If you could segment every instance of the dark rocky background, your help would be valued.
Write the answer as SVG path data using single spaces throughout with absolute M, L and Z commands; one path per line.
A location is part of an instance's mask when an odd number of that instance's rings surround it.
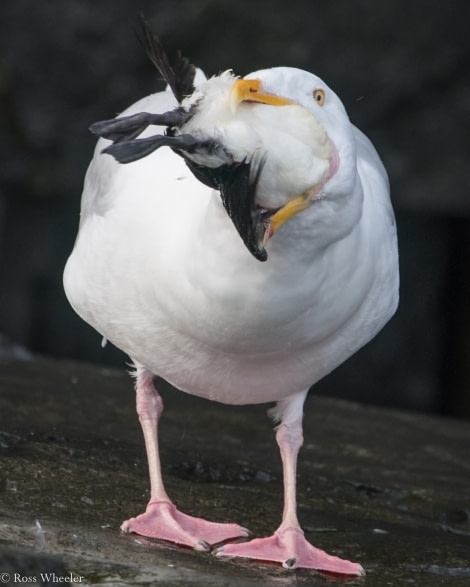
M 18 0 L 0 3 L 0 311 L 1 353 L 27 357 L 27 351 L 123 366 L 126 358 L 115 349 L 100 347 L 100 337 L 76 317 L 66 301 L 60 277 L 77 229 L 81 185 L 95 141 L 87 129 L 91 122 L 112 116 L 137 99 L 162 87 L 156 74 L 143 53 L 131 26 L 142 10 L 172 52 L 179 48 L 210 75 L 231 67 L 239 74 L 274 65 L 296 66 L 316 72 L 342 97 L 352 120 L 375 142 L 389 172 L 399 229 L 402 285 L 400 310 L 379 337 L 317 387 L 320 392 L 380 404 L 470 417 L 470 209 L 468 161 L 470 153 L 469 2 L 431 2 L 427 0 L 382 0 L 376 3 L 363 0 L 314 1 L 300 0 L 151 0 Z

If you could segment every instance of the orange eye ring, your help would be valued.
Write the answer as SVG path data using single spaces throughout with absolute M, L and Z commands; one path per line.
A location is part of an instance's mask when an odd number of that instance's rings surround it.
M 316 88 L 313 93 L 313 97 L 315 101 L 319 106 L 323 106 L 325 102 L 325 91 L 320 88 Z

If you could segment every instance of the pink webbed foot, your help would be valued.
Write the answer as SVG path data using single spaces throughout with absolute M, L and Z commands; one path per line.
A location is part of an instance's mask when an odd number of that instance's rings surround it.
M 280 562 L 285 569 L 304 568 L 336 574 L 360 576 L 365 574 L 361 565 L 328 554 L 310 544 L 305 538 L 301 529 L 293 528 L 288 528 L 284 530 L 278 530 L 272 537 L 255 539 L 248 542 L 224 545 L 214 551 L 215 556 L 242 557 L 262 561 Z
M 236 524 L 210 522 L 205 520 L 187 515 L 181 512 L 169 501 L 150 501 L 144 513 L 121 524 L 121 530 L 126 533 L 133 533 L 147 537 L 169 541 L 177 544 L 191 547 L 197 550 L 210 550 L 211 545 L 231 539 L 249 536 L 248 530 Z

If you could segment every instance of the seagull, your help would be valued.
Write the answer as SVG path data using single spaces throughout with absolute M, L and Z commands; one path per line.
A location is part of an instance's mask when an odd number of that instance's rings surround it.
M 363 566 L 329 554 L 307 542 L 297 517 L 296 496 L 297 455 L 303 442 L 303 406 L 309 389 L 374 337 L 397 310 L 399 285 L 396 229 L 385 168 L 370 140 L 351 123 L 340 99 L 319 77 L 296 68 L 274 67 L 239 77 L 229 70 L 208 79 L 179 53 L 171 64 L 159 39 L 144 22 L 140 36 L 146 51 L 169 85 L 164 91 L 142 98 L 115 119 L 95 123 L 90 129 L 100 137 L 85 179 L 78 236 L 64 271 L 64 289 L 73 309 L 105 338 L 129 355 L 135 367 L 136 404 L 147 451 L 151 491 L 145 512 L 124 522 L 120 530 L 207 551 L 221 557 L 240 557 L 343 575 L 363 575 Z M 275 403 L 269 412 L 277 424 L 275 430 L 283 466 L 284 504 L 281 524 L 272 536 L 250 539 L 248 530 L 234 523 L 215 523 L 179 512 L 164 489 L 159 453 L 158 424 L 164 406 L 153 380 L 157 375 L 186 393 L 231 405 Z

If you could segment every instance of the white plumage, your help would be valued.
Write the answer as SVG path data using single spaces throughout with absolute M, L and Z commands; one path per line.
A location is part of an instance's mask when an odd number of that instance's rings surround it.
M 295 461 L 302 439 L 301 420 L 304 399 L 310 387 L 373 338 L 393 314 L 398 304 L 398 266 L 396 232 L 385 170 L 372 144 L 349 120 L 340 99 L 316 76 L 294 68 L 273 68 L 245 76 L 255 102 L 240 92 L 234 74 L 227 73 L 202 83 L 180 106 L 192 115 L 172 132 L 223 145 L 223 151 L 186 153 L 188 159 L 213 169 L 228 162 L 262 162 L 255 198 L 256 209 L 273 210 L 272 223 L 275 229 L 260 244 L 266 244 L 267 262 L 260 262 L 250 253 L 225 210 L 219 192 L 197 181 L 181 156 L 165 146 L 125 166 L 101 151 L 110 142 L 100 139 L 86 177 L 78 237 L 64 273 L 65 291 L 76 312 L 102 335 L 130 355 L 137 367 L 137 401 L 149 457 L 152 493 L 147 513 L 124 524 L 124 529 L 202 548 L 245 531 L 230 524 L 223 536 L 184 520 L 174 513 L 170 531 L 162 529 L 162 504 L 176 512 L 161 483 L 156 435 L 161 400 L 152 385 L 151 374 L 159 375 L 185 392 L 232 405 L 278 401 L 275 415 L 280 424 L 277 434 L 285 469 L 285 508 L 282 525 L 274 537 L 222 547 L 216 554 L 277 560 L 288 567 L 303 566 L 343 573 L 361 574 L 361 566 L 329 556 L 304 542 L 295 514 Z M 178 106 L 169 90 L 142 99 L 122 114 L 126 116 L 141 112 L 164 113 Z M 277 222 L 292 201 L 302 195 L 300 209 Z M 148 127 L 139 138 L 165 132 L 163 127 Z

